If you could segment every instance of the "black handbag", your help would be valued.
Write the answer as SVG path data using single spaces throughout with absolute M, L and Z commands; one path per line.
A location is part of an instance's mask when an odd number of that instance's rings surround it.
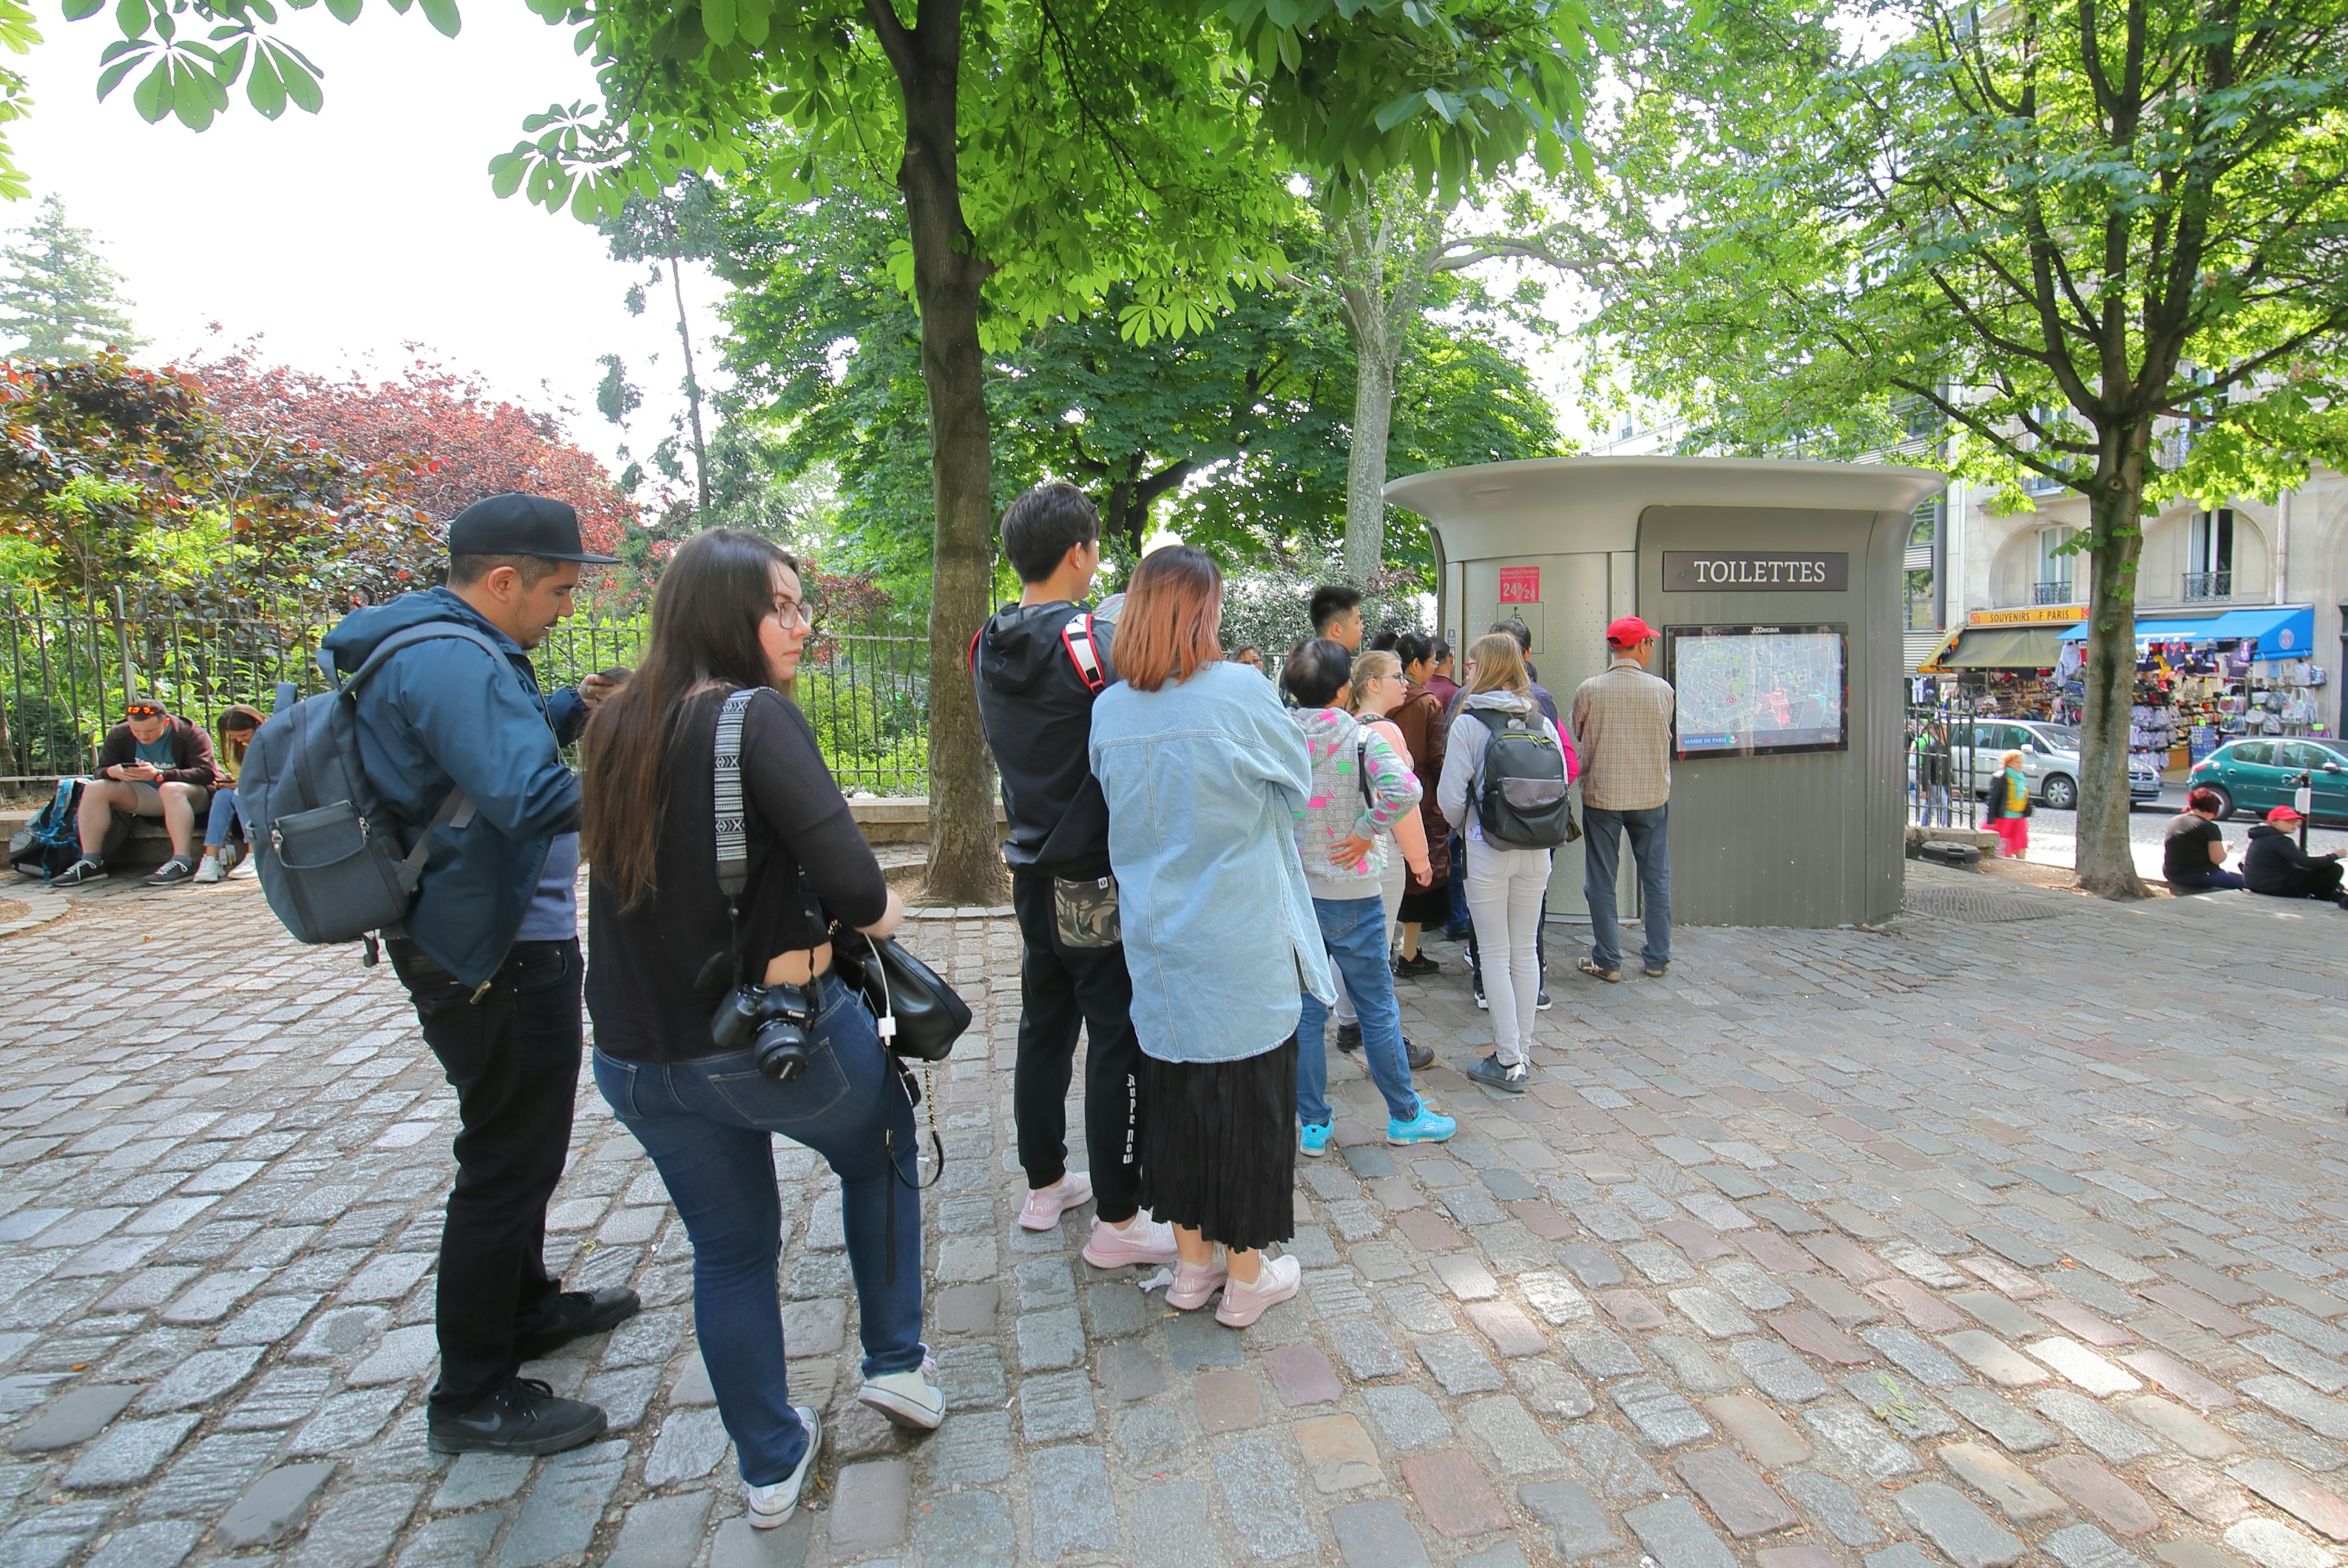
M 973 1020 L 970 1008 L 941 976 L 892 938 L 874 939 L 848 926 L 834 923 L 828 933 L 834 948 L 834 973 L 865 1002 L 885 1049 L 899 1058 L 932 1062 L 944 1060 Z M 715 743 L 714 774 L 715 835 L 719 883 L 728 900 L 729 922 L 734 922 L 737 979 L 740 982 L 738 922 L 734 901 L 747 882 L 748 804 L 740 783 L 740 750 L 743 721 L 756 688 L 733 692 L 722 709 Z M 811 931 L 824 928 L 819 907 L 801 868 L 798 886 Z
M 850 928 L 834 927 L 835 971 L 845 985 L 860 995 L 874 1018 L 883 1046 L 898 1057 L 931 1062 L 945 1060 L 973 1020 L 970 1007 L 942 977 L 892 938 L 874 939 Z

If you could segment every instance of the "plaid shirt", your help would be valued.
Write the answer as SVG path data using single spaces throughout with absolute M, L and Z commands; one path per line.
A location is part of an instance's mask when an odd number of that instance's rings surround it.
M 1571 708 L 1571 726 L 1582 764 L 1581 785 L 1585 808 L 1622 811 L 1653 808 L 1667 803 L 1670 791 L 1669 756 L 1675 695 L 1669 682 L 1643 670 L 1634 660 L 1619 656 L 1604 673 L 1584 682 L 1575 693 Z

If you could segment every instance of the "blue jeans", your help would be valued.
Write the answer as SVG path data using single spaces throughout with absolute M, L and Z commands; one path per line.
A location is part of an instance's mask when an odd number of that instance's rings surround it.
M 790 1085 L 772 1083 L 757 1071 L 747 1050 L 668 1063 L 593 1055 L 597 1085 L 619 1119 L 650 1153 L 694 1244 L 695 1329 L 724 1424 L 736 1444 L 742 1478 L 750 1485 L 768 1485 L 788 1477 L 806 1451 L 808 1435 L 790 1405 L 777 1275 L 782 1235 L 771 1138 L 778 1133 L 821 1153 L 841 1178 L 847 1250 L 858 1293 L 866 1378 L 918 1368 L 923 1361 L 920 1195 L 907 1184 L 919 1179 L 912 1109 L 862 1003 L 834 979 L 821 979 L 806 1073 Z
M 215 788 L 211 795 L 203 842 L 207 849 L 217 849 L 226 845 L 232 824 L 242 828 L 243 820 L 233 785 L 222 785 Z
M 1592 807 L 1585 808 L 1585 894 L 1592 926 L 1592 958 L 1601 968 L 1620 968 L 1621 958 L 1616 897 L 1621 835 L 1627 834 L 1637 862 L 1644 916 L 1643 965 L 1652 969 L 1670 961 L 1670 880 L 1666 805 L 1622 812 Z
M 1364 1059 L 1393 1120 L 1407 1122 L 1418 1116 L 1420 1108 L 1403 1049 L 1399 1014 L 1387 953 L 1385 906 L 1381 896 L 1356 900 L 1313 900 L 1327 953 L 1342 974 L 1362 1029 Z M 1308 990 L 1303 993 L 1298 1031 L 1297 1101 L 1299 1119 L 1310 1126 L 1330 1122 L 1324 1028 L 1329 1009 Z

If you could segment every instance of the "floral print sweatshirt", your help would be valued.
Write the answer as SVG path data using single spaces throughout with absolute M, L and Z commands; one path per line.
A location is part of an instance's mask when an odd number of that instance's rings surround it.
M 1295 815 L 1296 840 L 1312 895 L 1316 899 L 1345 900 L 1378 897 L 1385 862 L 1383 845 L 1376 845 L 1357 865 L 1341 865 L 1332 857 L 1335 846 L 1354 836 L 1376 841 L 1414 813 L 1423 793 L 1407 763 L 1386 740 L 1340 708 L 1298 709 L 1291 714 L 1303 732 L 1313 769 L 1313 784 L 1303 811 Z

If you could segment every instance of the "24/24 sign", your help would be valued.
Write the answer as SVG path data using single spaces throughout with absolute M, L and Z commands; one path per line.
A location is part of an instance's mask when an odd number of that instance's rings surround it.
M 1498 601 L 1502 604 L 1540 603 L 1540 568 L 1537 566 L 1504 566 L 1499 569 Z

